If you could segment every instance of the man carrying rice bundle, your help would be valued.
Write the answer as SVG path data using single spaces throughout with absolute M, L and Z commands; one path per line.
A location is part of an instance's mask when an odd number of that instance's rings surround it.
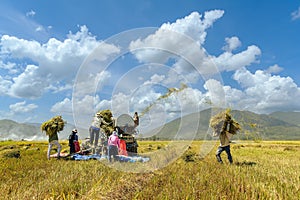
M 233 120 L 230 114 L 230 110 L 229 109 L 224 112 L 221 112 L 211 118 L 210 122 L 210 126 L 213 128 L 214 132 L 213 136 L 219 136 L 220 142 L 220 144 L 217 150 L 216 155 L 217 160 L 219 163 L 223 163 L 221 156 L 221 154 L 224 150 L 226 152 L 229 163 L 232 164 L 233 162 L 232 156 L 230 150 L 230 138 L 240 130 L 240 126 L 237 122 Z
M 61 116 L 57 116 L 45 122 L 41 125 L 41 130 L 46 132 L 46 136 L 47 134 L 49 138 L 48 139 L 49 142 L 47 154 L 47 158 L 49 161 L 50 157 L 50 153 L 52 149 L 53 145 L 56 145 L 58 149 L 57 150 L 57 157 L 59 160 L 60 156 L 61 148 L 62 148 L 59 142 L 58 141 L 58 132 L 63 130 L 65 123 L 62 118 Z

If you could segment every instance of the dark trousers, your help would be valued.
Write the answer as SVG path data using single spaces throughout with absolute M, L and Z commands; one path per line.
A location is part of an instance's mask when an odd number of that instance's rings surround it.
M 69 144 L 70 146 L 70 154 L 75 153 L 75 147 L 74 143 Z
M 118 159 L 117 154 L 118 156 L 118 147 L 114 145 L 109 145 L 108 148 L 108 159 L 110 163 L 111 161 L 111 156 L 113 156 L 114 160 L 117 161 Z
M 218 162 L 223 163 L 221 156 L 221 154 L 224 150 L 226 152 L 227 156 L 228 159 L 230 163 L 233 163 L 232 156 L 230 150 L 230 145 L 223 147 L 219 146 L 216 153 L 216 157 L 218 161 Z
M 99 135 L 100 129 L 95 129 L 97 128 L 90 127 L 89 132 L 90 130 L 90 144 L 96 146 L 98 145 Z

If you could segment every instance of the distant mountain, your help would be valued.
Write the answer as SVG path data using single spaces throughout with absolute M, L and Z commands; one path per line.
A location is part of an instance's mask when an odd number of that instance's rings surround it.
M 243 139 L 249 137 L 256 137 L 267 140 L 300 140 L 300 126 L 296 125 L 293 121 L 283 120 L 279 117 L 275 117 L 276 115 L 257 114 L 247 111 L 232 111 L 232 114 L 237 121 L 241 123 L 243 129 L 240 136 Z M 251 127 L 250 124 L 256 124 L 255 128 Z
M 40 128 L 41 124 L 37 123 L 19 123 L 12 120 L 4 119 L 0 121 L 0 140 L 23 140 L 21 139 L 28 140 L 46 140 L 48 139 L 45 133 L 43 131 L 43 134 Z M 70 134 L 71 132 L 75 127 L 73 124 L 68 124 L 68 122 L 65 126 L 63 131 L 59 132 L 59 139 L 62 140 L 66 140 Z M 78 135 L 82 138 L 84 138 L 88 136 L 88 134 L 87 130 L 77 128 L 78 132 Z
M 300 112 L 273 112 L 275 113 L 271 113 L 270 116 L 277 119 L 290 123 L 296 125 L 300 126 Z
M 263 114 L 258 114 L 247 111 L 232 110 L 231 113 L 234 119 L 239 122 L 242 128 L 239 134 L 235 135 L 233 139 L 247 139 L 254 140 L 252 139 L 273 140 L 300 140 L 300 113 L 296 112 L 277 112 L 269 115 Z M 208 109 L 197 113 L 190 114 L 174 120 L 161 127 L 156 128 L 149 132 L 145 133 L 141 133 L 141 136 L 146 137 L 151 137 L 159 139 L 212 139 L 211 132 L 209 125 L 210 118 L 221 110 Z M 40 124 L 36 123 L 26 124 L 4 119 L 5 120 L 0 120 L 0 140 L 6 140 L 10 139 L 15 140 L 19 140 L 23 139 L 30 140 L 47 140 L 45 133 L 42 133 L 40 129 Z M 66 140 L 75 126 L 67 123 L 63 131 L 59 133 L 59 140 Z M 78 134 L 81 139 L 88 137 L 88 130 L 77 128 L 79 133 Z
M 37 127 L 25 124 L 15 122 L 15 121 L 4 119 L 5 120 L 0 120 L 0 139 L 2 140 L 13 139 L 11 140 L 27 139 L 31 138 L 33 139 L 37 138 L 39 130 Z
M 290 119 L 294 119 L 294 117 L 288 117 L 291 115 L 286 114 L 285 121 L 282 120 L 274 115 L 257 114 L 252 112 L 246 111 L 242 111 L 234 110 L 230 112 L 236 121 L 240 123 L 242 129 L 239 134 L 235 135 L 235 139 L 277 140 L 300 140 L 300 126 L 296 125 L 294 120 L 287 120 Z M 208 109 L 197 113 L 190 114 L 178 119 L 176 119 L 168 123 L 161 127 L 155 129 L 149 132 L 144 134 L 145 136 L 149 135 L 158 139 L 211 139 L 211 131 L 209 127 L 209 122 L 211 117 L 219 111 L 217 110 Z M 195 130 L 196 125 L 198 125 L 197 129 Z

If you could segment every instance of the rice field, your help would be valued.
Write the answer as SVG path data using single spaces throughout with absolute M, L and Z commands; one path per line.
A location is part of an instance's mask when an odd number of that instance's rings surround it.
M 172 149 L 167 141 L 139 141 L 139 154 L 147 156 L 149 152 L 150 161 L 145 163 L 139 162 L 133 163 L 115 162 L 110 164 L 105 160 L 100 160 L 77 161 L 65 159 L 46 159 L 47 142 L 11 141 L 1 141 L 0 146 L 0 188 L 1 192 L 0 199 L 227 199 L 283 199 L 300 200 L 300 141 L 264 141 L 258 142 L 238 141 L 230 146 L 234 162 L 231 166 L 228 162 L 224 151 L 222 155 L 224 164 L 217 163 L 215 156 L 217 144 L 213 146 L 211 151 L 204 157 L 200 155 L 199 150 L 203 141 L 193 141 L 182 154 L 176 153 L 176 149 Z M 10 158 L 6 152 L 19 152 L 20 158 Z M 67 141 L 61 141 L 64 151 L 68 151 Z M 167 165 L 160 165 L 160 161 L 165 163 L 168 159 Z M 164 152 L 168 147 L 169 153 L 165 154 L 160 152 Z M 155 155 L 150 152 L 157 152 Z M 140 170 L 146 168 L 150 170 Z

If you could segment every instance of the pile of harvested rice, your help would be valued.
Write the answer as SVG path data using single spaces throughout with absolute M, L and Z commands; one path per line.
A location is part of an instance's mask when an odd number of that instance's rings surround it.
M 41 127 L 42 132 L 46 131 L 46 135 L 52 136 L 51 135 L 59 132 L 62 131 L 66 123 L 67 122 L 63 120 L 61 116 L 56 116 L 47 121 L 42 124 Z
M 114 128 L 114 121 L 113 116 L 111 110 L 107 109 L 105 110 L 99 111 L 98 114 L 99 112 L 101 116 L 102 116 L 104 120 L 107 124 L 102 123 L 101 126 L 102 131 L 101 129 L 101 131 L 107 134 L 108 135 L 109 135 L 113 132 Z
M 241 128 L 238 122 L 235 121 L 232 117 L 228 108 L 226 111 L 224 111 L 220 112 L 212 117 L 211 116 L 210 122 L 210 126 L 213 130 L 213 136 L 219 136 L 221 132 L 226 132 L 226 131 L 232 134 L 237 134 L 237 133 Z

